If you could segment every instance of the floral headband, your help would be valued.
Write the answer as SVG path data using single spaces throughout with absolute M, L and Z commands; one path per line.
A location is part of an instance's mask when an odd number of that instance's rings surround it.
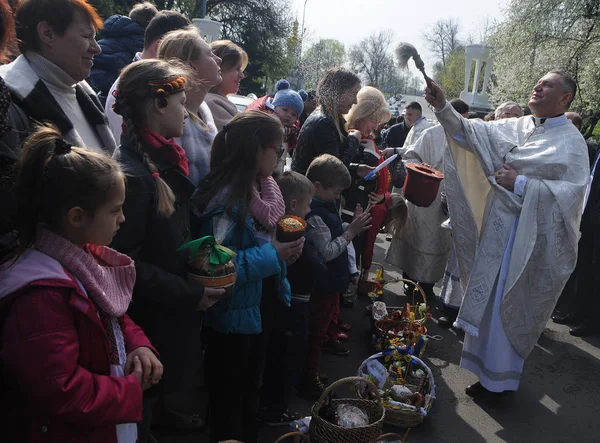
M 185 87 L 186 81 L 187 81 L 185 77 L 176 75 L 168 78 L 149 82 L 148 85 L 151 90 L 150 95 L 153 97 L 161 98 L 163 97 L 165 98 L 170 95 L 182 91 Z
M 183 90 L 187 81 L 185 77 L 176 75 L 159 80 L 147 82 L 150 89 L 149 96 L 158 99 L 160 107 L 165 107 L 168 105 L 167 98 L 168 96 Z M 112 94 L 117 100 L 120 95 L 119 89 L 115 89 Z M 116 101 L 113 105 L 113 109 L 115 109 L 118 103 Z

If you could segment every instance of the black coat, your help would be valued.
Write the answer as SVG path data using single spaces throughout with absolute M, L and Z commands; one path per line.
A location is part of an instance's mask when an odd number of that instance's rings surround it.
M 321 109 L 317 109 L 306 120 L 299 133 L 297 146 L 294 150 L 292 165 L 292 170 L 305 175 L 310 163 L 317 157 L 323 154 L 330 154 L 341 160 L 348 168 L 353 175 L 358 165 L 351 162 L 358 152 L 359 148 L 359 142 L 357 138 L 353 137 L 349 137 L 344 128 L 345 123 L 343 119 L 340 119 L 340 126 L 344 138 L 343 142 L 340 138 L 332 117 L 323 113 Z
M 384 137 L 382 143 L 384 147 L 403 147 L 404 143 L 411 128 L 407 125 L 404 119 L 403 121 L 389 128 Z
M 600 161 L 595 170 L 594 175 L 590 187 L 590 193 L 583 214 L 580 227 L 581 232 L 595 232 L 600 233 Z
M 30 125 L 27 117 L 20 108 L 13 103 L 10 103 L 7 114 L 7 123 L 10 128 L 9 130 L 0 135 L 0 258 L 17 247 L 14 218 L 17 210 L 17 201 L 14 190 L 16 175 L 16 164 L 20 154 L 22 141 L 29 135 Z
M 142 328 L 159 352 L 165 368 L 163 380 L 165 391 L 172 392 L 190 386 L 191 381 L 201 362 L 201 343 L 200 338 L 201 314 L 196 309 L 204 294 L 203 286 L 188 283 L 185 278 L 187 257 L 176 250 L 191 239 L 190 228 L 190 199 L 195 189 L 193 183 L 175 167 L 165 164 L 158 164 L 161 177 L 170 186 L 176 197 L 175 212 L 168 218 L 157 214 L 157 204 L 155 180 L 143 163 L 142 158 L 125 143 L 115 152 L 115 156 L 123 167 L 127 175 L 127 186 L 126 199 L 123 210 L 126 218 L 110 246 L 134 259 L 137 273 L 132 302 L 128 311 L 132 319 Z

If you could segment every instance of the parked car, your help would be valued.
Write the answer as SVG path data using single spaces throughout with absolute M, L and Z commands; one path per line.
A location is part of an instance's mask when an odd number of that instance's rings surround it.
M 249 104 L 253 102 L 255 99 L 246 96 L 235 94 L 231 94 L 226 97 L 233 103 L 234 103 L 240 112 L 243 112 Z

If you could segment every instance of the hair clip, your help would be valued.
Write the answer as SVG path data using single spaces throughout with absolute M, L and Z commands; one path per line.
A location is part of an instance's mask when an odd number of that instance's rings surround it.
M 114 98 L 118 98 L 119 96 L 119 91 L 120 90 L 116 89 L 112 91 L 112 95 Z
M 62 155 L 67 154 L 71 152 L 72 145 L 63 139 L 61 138 L 55 141 L 54 154 L 57 154 Z
M 160 177 L 160 173 L 158 172 L 154 172 L 151 174 L 153 178 L 158 178 Z

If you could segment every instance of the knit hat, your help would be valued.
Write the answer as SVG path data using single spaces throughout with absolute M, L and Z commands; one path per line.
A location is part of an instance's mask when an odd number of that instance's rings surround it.
M 287 106 L 297 111 L 298 117 L 303 112 L 304 106 L 304 102 L 307 97 L 307 93 L 303 90 L 297 92 L 290 89 L 290 85 L 288 81 L 284 79 L 277 81 L 276 86 L 277 93 L 275 95 L 272 103 L 274 107 L 281 106 Z

